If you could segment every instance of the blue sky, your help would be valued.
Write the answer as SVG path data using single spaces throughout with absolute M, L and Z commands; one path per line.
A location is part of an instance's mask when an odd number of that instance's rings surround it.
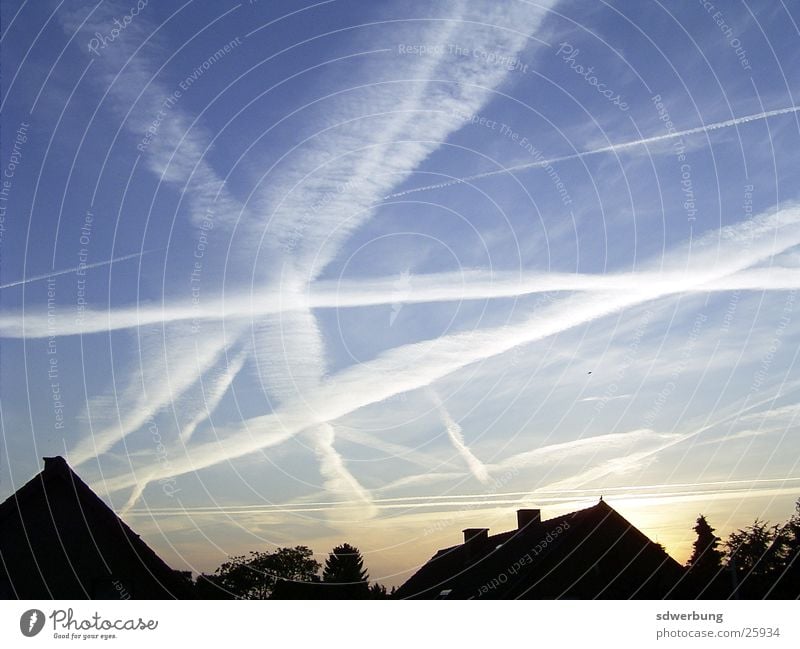
M 2 432 L 0 496 L 7 496 L 39 470 L 42 456 L 64 454 L 82 477 L 171 563 L 200 572 L 246 550 L 302 543 L 322 554 L 344 539 L 363 548 L 373 578 L 396 584 L 437 548 L 457 542 L 463 527 L 510 528 L 518 506 L 541 506 L 546 517 L 594 502 L 600 494 L 681 560 L 687 557 L 693 520 L 702 510 L 722 534 L 759 516 L 775 521 L 787 516 L 800 492 L 797 368 L 800 252 L 798 77 L 798 11 L 773 3 L 608 4 L 503 2 L 369 3 L 336 1 L 316 3 L 4 3 L 2 42 Z

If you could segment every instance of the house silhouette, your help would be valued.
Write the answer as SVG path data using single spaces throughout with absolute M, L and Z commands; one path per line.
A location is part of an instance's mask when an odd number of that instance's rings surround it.
M 543 521 L 539 509 L 522 509 L 517 512 L 517 529 L 490 536 L 486 528 L 464 529 L 464 543 L 439 551 L 397 590 L 396 597 L 414 599 L 658 599 L 669 597 L 685 571 L 658 543 L 654 543 L 602 499 L 595 506 Z
M 191 588 L 186 576 L 171 569 L 74 473 L 62 457 L 44 458 L 44 470 L 27 483 L 0 505 L 0 599 L 158 599 L 191 597 Z

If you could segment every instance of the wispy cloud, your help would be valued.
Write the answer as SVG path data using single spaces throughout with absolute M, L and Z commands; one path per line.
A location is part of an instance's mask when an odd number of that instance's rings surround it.
M 250 355 L 250 350 L 245 347 L 229 359 L 225 359 L 223 367 L 214 375 L 210 376 L 208 381 L 202 381 L 202 404 L 192 410 L 196 411 L 190 422 L 183 427 L 180 434 L 181 441 L 185 444 L 189 442 L 198 426 L 211 417 L 228 391 Z
M 633 306 L 679 293 L 695 285 L 719 280 L 761 262 L 800 243 L 800 208 L 791 205 L 748 221 L 712 232 L 688 245 L 677 248 L 651 264 L 685 272 L 682 280 L 669 288 L 644 285 L 626 294 L 600 292 L 587 296 L 573 296 L 511 325 L 456 334 L 394 348 L 371 360 L 346 369 L 333 376 L 330 382 L 320 386 L 313 396 L 313 409 L 306 403 L 288 403 L 277 412 L 245 422 L 245 431 L 232 432 L 223 445 L 209 444 L 198 447 L 184 460 L 179 460 L 169 469 L 160 469 L 159 478 L 214 465 L 282 442 L 309 426 L 322 421 L 333 421 L 364 406 L 381 401 L 400 393 L 426 387 L 445 376 L 466 366 Z M 749 242 L 745 250 L 741 244 L 744 240 Z
M 314 315 L 308 310 L 298 310 L 274 316 L 269 316 L 253 328 L 253 337 L 256 342 L 267 346 L 266 353 L 256 355 L 258 377 L 270 398 L 280 405 L 303 399 L 303 395 L 316 393 L 326 371 L 324 343 Z M 369 493 L 348 470 L 345 460 L 335 448 L 335 428 L 324 420 L 318 423 L 312 419 L 303 433 L 319 462 L 320 472 L 326 489 L 337 496 L 362 503 L 362 518 L 369 518 L 375 514 Z M 313 403 L 308 403 L 308 408 L 313 408 Z M 331 522 L 340 522 L 333 518 Z
M 396 278 L 380 277 L 371 279 L 315 282 L 302 295 L 293 290 L 245 294 L 231 293 L 220 299 L 208 298 L 198 305 L 187 300 L 157 305 L 144 304 L 107 310 L 86 309 L 80 322 L 70 315 L 30 312 L 7 312 L 0 316 L 0 338 L 36 338 L 87 334 L 191 320 L 214 321 L 256 320 L 255 328 L 272 326 L 265 316 L 306 312 L 312 309 L 338 309 L 395 304 L 397 300 Z M 543 293 L 596 292 L 631 292 L 645 285 L 671 290 L 680 286 L 682 292 L 781 291 L 800 288 L 800 269 L 792 267 L 748 268 L 724 277 L 688 283 L 684 271 L 645 271 L 633 273 L 581 274 L 527 272 L 517 273 L 472 269 L 463 271 L 411 275 L 403 294 L 402 304 L 412 304 L 508 298 Z M 277 319 L 279 328 L 289 329 L 290 318 Z
M 144 165 L 164 183 L 176 189 L 189 204 L 195 223 L 200 223 L 210 210 L 220 225 L 232 226 L 241 214 L 241 205 L 226 188 L 222 177 L 214 170 L 207 157 L 212 139 L 207 131 L 179 105 L 165 105 L 165 100 L 173 95 L 175 89 L 156 77 L 163 67 L 156 69 L 155 57 L 172 58 L 163 42 L 163 32 L 151 24 L 146 15 L 140 14 L 126 26 L 124 35 L 93 60 L 94 76 L 110 107 L 122 121 L 122 127 L 139 145 L 159 115 L 163 116 L 156 133 L 148 139 L 142 155 Z M 68 30 L 75 32 L 87 43 L 98 33 L 104 33 L 120 13 L 121 5 L 110 3 L 95 11 L 84 21 L 85 9 L 59 12 L 59 18 Z M 194 36 L 211 29 L 219 20 L 238 8 L 223 11 Z
M 641 469 L 643 465 L 657 454 L 671 447 L 695 437 L 698 432 L 692 432 L 684 434 L 672 434 L 654 435 L 650 441 L 655 443 L 645 448 L 635 447 L 628 448 L 618 456 L 592 463 L 590 467 L 571 476 L 543 485 L 542 489 L 549 491 L 568 489 L 575 489 L 595 482 L 609 475 L 622 475 Z M 535 489 L 532 494 L 536 493 Z
M 229 342 L 223 331 L 206 331 L 201 339 L 188 335 L 185 326 L 144 335 L 140 349 L 140 361 L 137 372 L 125 372 L 124 386 L 118 393 L 117 386 L 113 386 L 113 398 L 106 395 L 92 399 L 87 405 L 85 417 L 93 431 L 96 425 L 102 426 L 99 431 L 91 433 L 78 442 L 68 454 L 69 462 L 77 466 L 112 449 L 115 445 L 146 424 L 161 411 L 174 402 L 186 391 L 196 384 L 197 380 L 221 358 Z
M 439 53 L 425 57 L 407 57 L 394 61 L 401 81 L 371 80 L 335 102 L 327 121 L 336 126 L 322 130 L 301 144 L 286 161 L 284 168 L 273 173 L 269 191 L 260 200 L 258 212 L 269 216 L 270 240 L 277 255 L 287 259 L 282 271 L 281 293 L 292 303 L 304 303 L 308 281 L 318 276 L 338 253 L 345 240 L 373 215 L 374 206 L 381 196 L 408 177 L 458 126 L 450 116 L 455 107 L 478 110 L 508 73 L 499 66 L 489 66 L 467 59 L 455 63 Z M 323 340 L 309 305 L 285 318 L 269 318 L 269 323 L 253 330 L 258 367 L 267 365 L 265 386 L 283 402 L 304 401 L 304 394 L 318 392 L 325 372 Z M 515 53 L 526 44 L 527 35 L 515 30 L 521 24 L 534 31 L 545 13 L 541 8 L 521 4 L 500 10 L 489 3 L 457 3 L 457 13 L 448 12 L 448 20 L 411 26 L 413 42 L 447 43 L 453 40 L 475 43 L 489 42 L 500 51 Z M 369 497 L 345 467 L 344 461 L 334 448 L 335 430 L 329 417 L 322 416 L 323 423 L 306 431 L 313 439 L 326 485 L 335 490 L 349 489 L 364 502 Z M 297 389 L 294 395 L 287 391 L 289 381 Z M 363 106 L 370 106 L 370 115 L 364 117 Z
M 472 474 L 476 479 L 485 484 L 489 482 L 490 479 L 488 470 L 484 465 L 473 453 L 467 445 L 464 439 L 462 428 L 452 417 L 436 391 L 429 388 L 428 393 L 430 398 L 435 405 L 453 446 L 462 458 Z
M 333 425 L 325 423 L 310 429 L 305 433 L 311 441 L 313 450 L 318 459 L 326 490 L 334 496 L 345 497 L 352 503 L 357 502 L 362 505 L 358 511 L 359 520 L 374 517 L 377 511 L 372 502 L 372 498 L 368 491 L 358 482 L 346 467 L 343 459 L 333 446 L 336 436 Z
M 522 171 L 537 168 L 543 168 L 553 164 L 608 153 L 614 153 L 652 144 L 656 144 L 697 134 L 711 132 L 783 115 L 793 114 L 800 111 L 800 107 L 794 107 L 785 108 L 762 112 L 689 129 L 643 138 L 621 143 L 612 144 L 577 153 L 544 159 L 530 163 L 519 164 L 472 175 L 461 178 L 454 178 L 438 183 L 417 187 L 387 195 L 384 200 L 394 199 L 420 192 L 449 187 L 511 172 Z
M 489 65 L 475 58 L 450 55 L 444 46 L 424 56 L 406 56 L 398 50 L 404 43 L 399 41 L 390 55 L 393 76 L 386 80 L 386 68 L 364 67 L 364 80 L 354 91 L 332 100 L 332 106 L 326 106 L 326 127 L 298 145 L 270 175 L 269 189 L 256 204 L 256 211 L 268 217 L 272 244 L 278 251 L 288 251 L 298 271 L 306 277 L 319 274 L 353 232 L 368 220 L 382 196 L 409 177 L 462 123 L 452 118 L 453 111 L 475 112 L 485 105 L 510 73 L 502 65 Z M 441 13 L 442 20 L 410 24 L 401 35 L 410 43 L 482 45 L 487 51 L 513 56 L 530 43 L 544 17 L 548 4 L 516 3 L 499 7 L 490 2 L 457 2 Z M 369 106 L 369 114 L 365 116 L 364 106 Z
M 402 303 L 512 297 L 543 291 L 578 292 L 539 312 L 520 314 L 507 326 L 453 334 L 389 349 L 372 360 L 352 366 L 324 381 L 328 354 L 313 309 L 397 303 L 396 278 L 331 284 L 316 281 L 353 233 L 365 224 L 382 200 L 556 162 L 627 150 L 796 112 L 796 108 L 769 111 L 677 133 L 652 137 L 393 193 L 459 126 L 453 113 L 478 113 L 507 79 L 508 71 L 468 57 L 454 61 L 444 56 L 394 58 L 396 78 L 387 79 L 365 66 L 363 83 L 326 103 L 324 125 L 271 168 L 264 183 L 267 189 L 250 203 L 247 214 L 206 158 L 214 138 L 189 116 L 175 107 L 143 154 L 144 164 L 188 202 L 195 222 L 211 211 L 218 223 L 229 226 L 243 216 L 249 246 L 268 229 L 266 262 L 253 273 L 263 292 L 195 304 L 189 302 L 89 312 L 80 323 L 48 320 L 46 314 L 6 314 L 0 318 L 0 335 L 31 338 L 52 335 L 64 335 L 142 326 L 146 323 L 174 326 L 187 319 L 251 321 L 252 346 L 236 355 L 232 364 L 210 379 L 205 411 L 192 409 L 181 435 L 185 443 L 222 399 L 250 354 L 274 411 L 218 430 L 219 440 L 176 450 L 170 466 L 143 463 L 137 480 L 123 474 L 107 482 L 112 489 L 135 486 L 125 509 L 136 503 L 148 481 L 213 466 L 280 443 L 300 433 L 311 443 L 326 490 L 358 503 L 367 517 L 376 511 L 370 494 L 348 470 L 346 460 L 335 448 L 337 418 L 401 393 L 423 388 L 464 367 L 642 303 L 691 291 L 797 288 L 797 269 L 753 269 L 754 265 L 799 243 L 796 207 L 712 234 L 651 263 L 643 273 L 605 276 L 515 275 L 473 271 L 411 278 Z M 156 351 L 123 390 L 125 414 L 114 403 L 119 425 L 104 426 L 98 434 L 79 442 L 70 457 L 79 463 L 111 449 L 206 376 L 245 332 L 238 321 L 231 336 L 213 336 L 195 350 Z M 515 55 L 530 41 L 520 28 L 536 32 L 546 9 L 521 2 L 499 8 L 488 3 L 459 3 L 460 12 L 447 11 L 450 21 L 421 23 L 412 34 L 418 42 L 488 43 L 502 54 Z M 98 63 L 113 108 L 134 138 L 144 134 L 170 89 L 153 80 L 153 66 L 122 43 Z M 628 470 L 682 439 L 641 432 L 656 447 L 609 459 L 573 480 L 595 480 L 609 473 Z M 461 428 L 433 393 L 450 440 L 474 476 L 485 482 L 490 473 L 466 445 Z M 508 462 L 537 462 L 536 450 Z M 278 266 L 284 271 L 281 283 L 267 274 Z M 755 242 L 742 252 L 740 242 Z M 92 404 L 97 411 L 107 399 Z
M 220 232 L 230 230 L 243 213 L 241 204 L 229 191 L 222 176 L 216 172 L 207 157 L 214 139 L 201 122 L 186 112 L 174 93 L 176 88 L 158 75 L 178 52 L 169 52 L 163 41 L 162 25 L 154 26 L 145 14 L 140 14 L 126 26 L 125 34 L 93 60 L 94 81 L 103 91 L 106 105 L 121 122 L 116 136 L 128 135 L 145 167 L 157 177 L 161 185 L 172 188 L 188 208 L 192 224 L 198 225 L 211 218 Z M 102 429 L 79 440 L 68 456 L 75 465 L 107 452 L 170 405 L 177 406 L 182 395 L 198 382 L 199 378 L 217 363 L 229 346 L 234 345 L 243 328 L 230 327 L 225 336 L 215 324 L 206 326 L 201 337 L 188 335 L 187 327 L 166 317 L 159 322 L 164 325 L 163 338 L 138 330 L 136 341 L 144 339 L 148 349 L 139 354 L 139 366 L 121 372 L 126 378 L 120 395 L 113 385 L 113 399 L 107 395 L 89 400 L 86 416 L 93 431 L 95 421 L 101 422 Z M 98 33 L 103 33 L 119 13 L 120 6 L 112 3 L 88 15 L 81 9 L 64 11 L 58 14 L 66 29 L 80 35 L 87 43 Z M 158 322 L 153 319 L 138 320 L 139 307 L 119 312 L 86 310 L 79 321 L 73 320 L 73 333 L 113 330 L 121 320 L 135 327 Z M 204 412 L 189 412 L 190 421 L 183 434 L 187 440 L 214 405 L 222 398 L 244 357 L 240 354 L 214 384 Z M 223 10 L 194 36 L 199 36 L 237 8 Z M 144 487 L 143 483 L 131 496 L 128 507 L 136 501 Z M 51 318 L 50 335 L 69 335 L 59 331 Z M 86 331 L 82 322 L 94 321 Z M 157 60 L 167 60 L 158 68 Z M 37 337 L 25 331 L 24 337 Z M 182 412 L 177 418 L 186 420 Z

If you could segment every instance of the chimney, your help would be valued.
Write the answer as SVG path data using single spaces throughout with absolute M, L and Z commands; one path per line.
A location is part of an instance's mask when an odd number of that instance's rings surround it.
M 463 530 L 464 542 L 466 544 L 472 541 L 479 543 L 487 541 L 489 528 L 468 528 Z
M 466 555 L 466 561 L 470 562 L 476 559 L 488 542 L 488 528 L 468 528 L 463 530 L 464 540 L 464 547 Z
M 539 525 L 541 522 L 541 509 L 519 509 L 517 511 L 518 531 L 529 530 L 535 526 Z
M 44 470 L 47 474 L 54 475 L 68 476 L 70 473 L 70 469 L 65 459 L 60 456 L 56 456 L 52 457 L 44 457 Z

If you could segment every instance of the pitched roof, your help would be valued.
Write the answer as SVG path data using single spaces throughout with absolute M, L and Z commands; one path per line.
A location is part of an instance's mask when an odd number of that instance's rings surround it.
M 684 570 L 658 544 L 654 543 L 602 500 L 594 506 L 547 520 L 537 520 L 517 529 L 493 535 L 476 534 L 470 541 L 440 550 L 396 592 L 402 598 L 441 598 L 462 599 L 485 598 L 593 598 L 664 597 Z
M 70 599 L 75 598 L 155 598 L 188 597 L 190 592 L 185 581 L 174 571 L 77 476 L 62 457 L 44 458 L 44 469 L 0 505 L 0 590 L 11 591 L 0 595 L 29 599 L 40 598 Z

